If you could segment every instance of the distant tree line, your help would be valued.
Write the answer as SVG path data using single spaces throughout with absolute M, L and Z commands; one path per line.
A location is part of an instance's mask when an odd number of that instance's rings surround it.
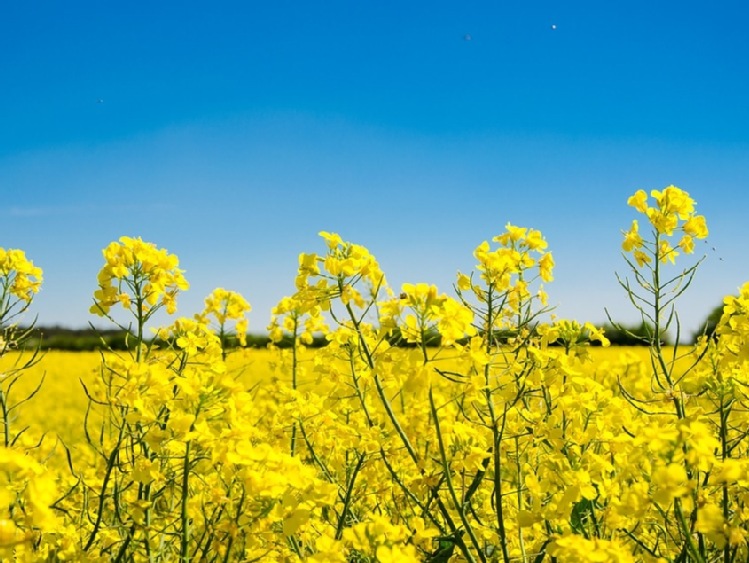
M 708 337 L 713 337 L 715 333 L 718 324 L 723 313 L 723 304 L 715 307 L 710 313 L 707 318 L 703 323 L 698 331 L 694 336 L 695 340 L 703 334 Z
M 135 335 L 127 331 L 115 329 L 99 329 L 91 328 L 77 329 L 55 326 L 48 327 L 42 326 L 34 326 L 30 331 L 26 345 L 30 348 L 40 348 L 44 350 L 77 351 L 88 351 L 105 350 L 124 351 L 134 348 Z M 247 334 L 247 347 L 256 348 L 266 348 L 270 342 L 270 338 L 266 335 Z M 327 340 L 321 335 L 314 338 L 309 347 L 319 347 L 327 344 Z M 282 348 L 290 347 L 292 343 L 291 337 L 287 335 L 276 345 Z M 239 346 L 235 336 L 228 336 L 225 343 L 229 347 Z M 154 338 L 153 344 L 162 348 L 170 343 Z
M 55 326 L 50 327 L 36 326 L 30 330 L 26 343 L 27 347 L 46 350 L 81 351 L 92 351 L 100 349 L 108 349 L 121 351 L 131 348 L 135 336 L 125 331 L 114 329 L 95 329 L 91 328 L 79 329 L 74 329 Z
M 135 340 L 134 335 L 126 331 L 114 329 L 97 329 L 93 328 L 75 329 L 56 326 L 32 328 L 27 343 L 28 347 L 39 347 L 43 350 L 84 351 L 107 350 L 123 351 L 133 348 Z M 611 344 L 617 346 L 647 346 L 653 337 L 655 331 L 653 326 L 647 323 L 636 325 L 606 324 L 603 328 L 604 334 Z M 702 335 L 713 336 L 724 307 L 720 305 L 712 310 L 697 332 L 692 335 L 692 343 Z M 247 347 L 265 349 L 271 341 L 267 335 L 255 334 L 247 334 Z M 396 328 L 388 339 L 391 346 L 404 347 L 416 347 L 416 343 L 409 343 Z M 441 338 L 437 330 L 430 330 L 424 336 L 425 344 L 430 347 L 440 346 Z M 504 343 L 517 336 L 511 331 L 497 331 L 495 337 L 497 342 Z M 325 346 L 328 342 L 323 335 L 317 335 L 308 346 L 314 348 Z M 291 335 L 286 335 L 276 345 L 281 348 L 289 348 L 292 344 Z M 230 348 L 239 345 L 235 336 L 228 336 L 225 343 Z M 660 338 L 663 345 L 673 343 L 665 332 L 661 332 Z M 152 343 L 157 346 L 165 346 L 169 343 L 157 340 Z M 465 344 L 468 339 L 463 339 L 459 344 Z M 593 342 L 592 346 L 599 346 L 599 342 Z

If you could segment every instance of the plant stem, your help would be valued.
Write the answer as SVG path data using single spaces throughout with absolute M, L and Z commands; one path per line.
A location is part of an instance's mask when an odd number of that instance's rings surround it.
M 373 373 L 373 378 L 378 395 L 389 418 L 412 460 L 418 465 L 419 461 L 418 455 L 415 450 L 400 424 L 385 393 L 384 389 L 378 375 L 374 373 L 375 369 L 374 360 L 368 347 L 361 331 L 361 327 L 350 305 L 346 304 L 347 311 L 354 325 L 356 331 L 369 368 Z
M 188 504 L 189 494 L 188 487 L 190 464 L 190 450 L 191 442 L 189 439 L 186 444 L 183 464 L 182 487 L 181 510 L 181 538 L 180 559 L 185 563 L 189 563 L 189 550 L 190 528 L 188 509 Z
M 338 520 L 335 537 L 335 541 L 341 539 L 346 522 L 346 518 L 350 509 L 351 500 L 356 478 L 364 462 L 365 458 L 365 454 L 360 454 L 359 458 L 350 478 L 345 495 L 343 508 L 340 516 Z
M 502 415 L 502 429 L 498 429 L 498 421 L 490 383 L 490 365 L 484 365 L 485 395 L 492 425 L 493 451 L 493 475 L 495 498 L 495 507 L 497 519 L 497 529 L 500 541 L 500 545 L 505 563 L 509 563 L 510 559 L 504 523 L 503 513 L 501 463 L 501 444 L 506 418 L 506 407 Z M 493 343 L 494 305 L 493 301 L 494 295 L 494 286 L 490 284 L 487 291 L 487 310 L 486 323 L 487 329 L 486 352 L 489 356 L 492 351 Z
M 445 475 L 449 493 L 453 501 L 453 504 L 469 537 L 481 560 L 481 561 L 487 561 L 476 536 L 465 514 L 464 506 L 459 501 L 452 480 L 451 471 L 444 446 L 444 442 L 441 431 L 438 415 L 434 401 L 432 386 L 430 384 L 429 393 L 429 398 L 432 417 L 434 421 L 437 436 L 442 468 Z M 469 561 L 476 561 L 471 554 Z
M 297 390 L 297 346 L 298 324 L 298 318 L 295 314 L 294 319 L 294 324 L 292 348 L 292 389 Z M 296 447 L 297 421 L 295 419 L 293 422 L 291 439 L 290 454 L 292 457 L 295 455 Z

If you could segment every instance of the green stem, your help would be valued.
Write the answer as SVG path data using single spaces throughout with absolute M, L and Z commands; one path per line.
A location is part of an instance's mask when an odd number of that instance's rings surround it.
M 518 511 L 523 510 L 522 482 L 522 469 L 520 459 L 519 437 L 517 435 L 515 438 L 516 455 L 517 477 L 517 493 Z M 518 532 L 521 554 L 523 562 L 524 563 L 526 562 L 526 552 L 525 548 L 522 528 L 518 526 Z
M 429 398 L 431 411 L 435 426 L 443 471 L 446 478 L 447 486 L 455 508 L 468 535 L 481 560 L 485 562 L 486 560 L 485 556 L 477 538 L 465 514 L 464 505 L 459 500 L 454 486 L 452 480 L 451 472 L 444 445 L 444 441 L 442 435 L 438 415 L 434 401 L 432 388 L 430 385 L 429 392 Z M 476 561 L 470 553 L 469 552 L 469 561 Z
M 7 404 L 7 397 L 5 393 L 0 389 L 0 408 L 2 409 L 2 413 L 4 428 L 4 445 L 7 449 L 10 445 L 10 427 L 9 412 Z
M 181 510 L 181 540 L 180 559 L 185 563 L 189 563 L 189 550 L 190 528 L 188 509 L 188 505 L 189 493 L 188 489 L 190 464 L 190 451 L 191 441 L 187 441 L 183 463 L 182 487 Z
M 350 509 L 351 500 L 356 478 L 364 463 L 365 455 L 361 454 L 353 471 L 345 494 L 344 505 L 340 516 L 338 520 L 335 537 L 335 540 L 340 540 L 342 536 L 346 521 L 346 518 Z
M 218 335 L 221 347 L 222 352 L 221 353 L 222 357 L 222 361 L 226 361 L 227 355 L 227 350 L 226 333 L 225 328 L 223 322 L 219 328 L 219 333 Z
M 142 295 L 142 289 L 140 283 L 136 281 L 134 285 L 134 289 L 136 308 L 137 334 L 136 339 L 136 362 L 141 362 L 141 349 L 143 341 L 143 333 L 145 321 L 143 311 L 144 299 Z
M 373 373 L 373 378 L 378 395 L 389 418 L 412 460 L 418 465 L 419 461 L 418 455 L 401 426 L 393 409 L 386 395 L 379 376 L 375 373 L 375 367 L 374 360 L 361 331 L 360 325 L 350 305 L 346 303 L 345 307 L 359 337 L 359 341 L 367 361 L 367 365 Z
M 122 442 L 124 425 L 120 427 L 118 439 L 107 460 L 107 464 L 99 498 L 95 523 L 93 529 L 85 546 L 83 551 L 88 551 L 92 546 L 101 525 L 103 517 L 106 492 Z
M 501 465 L 501 444 L 506 418 L 506 408 L 502 416 L 502 430 L 498 428 L 498 421 L 491 388 L 490 373 L 490 366 L 488 363 L 484 368 L 485 388 L 484 392 L 492 424 L 493 452 L 493 473 L 495 500 L 495 507 L 497 519 L 497 527 L 504 563 L 509 563 L 510 559 L 504 522 L 503 511 Z M 494 302 L 494 287 L 490 284 L 487 289 L 487 314 L 486 318 L 487 330 L 486 353 L 490 356 L 493 344 Z
M 298 317 L 295 314 L 294 319 L 294 324 L 292 348 L 292 389 L 297 390 L 297 364 L 298 366 L 297 351 L 298 321 Z M 294 420 L 292 428 L 291 444 L 290 449 L 290 454 L 293 458 L 294 454 L 295 456 L 296 446 L 297 422 Z
M 731 456 L 728 450 L 728 419 L 730 412 L 730 405 L 726 405 L 723 393 L 721 393 L 720 399 L 720 426 L 721 454 L 722 462 L 725 463 L 725 460 Z M 728 488 L 728 484 L 724 482 L 722 486 L 722 508 L 724 521 L 727 525 L 730 513 L 730 500 Z M 724 563 L 730 563 L 731 559 L 730 549 L 730 545 L 727 540 L 723 550 L 723 557 Z
M 673 394 L 672 400 L 679 420 L 685 417 L 684 406 L 674 389 L 673 380 L 665 359 L 663 353 L 660 336 L 661 332 L 661 299 L 659 251 L 661 239 L 661 234 L 657 232 L 655 240 L 655 252 L 653 272 L 653 294 L 654 300 L 653 304 L 654 310 L 654 332 L 652 344 L 654 344 L 657 361 L 667 383 Z
M 237 526 L 244 506 L 245 498 L 245 490 L 242 486 L 241 496 L 239 501 L 237 505 L 237 509 L 234 518 L 234 522 Z M 224 563 L 228 563 L 234 541 L 234 537 L 230 536 L 226 547 L 226 551 L 224 559 Z
M 674 501 L 674 507 L 682 533 L 685 538 L 687 550 L 690 552 L 696 563 L 705 563 L 704 559 L 700 554 L 694 543 L 690 527 L 687 522 L 682 508 L 680 499 L 676 498 Z
M 501 429 L 497 429 L 497 423 L 495 422 L 492 427 L 494 438 L 493 460 L 494 462 L 494 479 L 495 501 L 497 516 L 498 533 L 503 556 L 504 563 L 509 563 L 510 559 L 507 543 L 507 536 L 504 521 L 503 513 L 501 465 L 501 443 L 504 431 L 504 427 L 506 420 L 506 408 L 502 416 L 502 425 Z

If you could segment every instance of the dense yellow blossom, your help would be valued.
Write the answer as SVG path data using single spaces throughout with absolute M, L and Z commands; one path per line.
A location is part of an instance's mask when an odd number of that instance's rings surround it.
M 175 297 L 178 291 L 188 289 L 189 285 L 178 266 L 179 262 L 176 256 L 141 239 L 122 236 L 118 242 L 112 242 L 103 252 L 105 263 L 98 275 L 99 288 L 94 295 L 94 304 L 91 308 L 92 313 L 102 316 L 107 314 L 111 307 L 119 303 L 126 309 L 138 308 L 136 312 L 142 315 L 157 307 L 164 306 L 171 315 L 176 309 Z M 137 303 L 131 303 L 135 297 Z
M 427 282 L 406 283 L 393 293 L 374 255 L 365 247 L 323 230 L 322 252 L 300 253 L 294 294 L 278 301 L 268 327 L 273 343 L 267 351 L 243 349 L 227 354 L 229 332 L 246 333 L 249 304 L 240 294 L 219 288 L 209 295 L 201 312 L 177 318 L 167 326 L 150 326 L 152 312 L 161 307 L 174 314 L 177 293 L 188 288 L 176 257 L 143 240 L 124 237 L 106 248 L 92 312 L 105 316 L 118 304 L 132 315 L 136 345 L 131 351 L 84 355 L 52 353 L 40 359 L 3 325 L 3 338 L 19 348 L 0 347 L 0 557 L 4 561 L 472 561 L 644 562 L 746 560 L 749 555 L 749 283 L 727 299 L 714 338 L 701 338 L 695 346 L 664 349 L 660 332 L 674 315 L 661 302 L 673 302 L 690 283 L 696 265 L 666 282 L 659 270 L 695 251 L 694 241 L 707 236 L 707 225 L 688 193 L 673 186 L 632 195 L 627 203 L 647 219 L 648 230 L 634 219 L 621 244 L 635 279 L 619 281 L 643 317 L 656 325 L 642 348 L 609 348 L 605 331 L 590 323 L 549 317 L 545 284 L 553 280 L 554 260 L 540 231 L 508 224 L 501 234 L 475 247 L 476 270 L 458 274 L 453 298 Z M 1 251 L 0 278 L 5 280 L 0 320 L 24 310 L 38 291 L 42 273 L 18 251 Z M 321 334 L 328 346 L 307 348 Z
M 33 262 L 27 259 L 24 251 L 17 249 L 5 249 L 0 246 L 0 295 L 3 312 L 10 309 L 10 301 L 12 297 L 28 303 L 39 290 L 43 280 L 41 268 L 34 266 Z
M 205 308 L 200 314 L 196 315 L 196 319 L 206 324 L 213 320 L 217 325 L 216 331 L 222 341 L 229 331 L 228 323 L 234 322 L 234 331 L 239 342 L 242 346 L 246 345 L 247 332 L 249 324 L 246 316 L 252 309 L 250 305 L 242 295 L 237 292 L 227 290 L 223 288 L 216 288 L 205 300 Z
M 639 224 L 637 220 L 633 220 L 631 228 L 625 233 L 622 248 L 625 253 L 632 253 L 638 266 L 643 267 L 654 261 L 675 264 L 679 249 L 685 254 L 692 254 L 695 248 L 694 240 L 707 238 L 708 232 L 705 217 L 695 214 L 695 202 L 688 193 L 672 185 L 661 191 L 652 189 L 651 196 L 656 204 L 652 207 L 648 205 L 648 196 L 644 190 L 639 190 L 628 199 L 628 204 L 646 216 L 656 236 L 652 243 L 646 244 L 639 231 Z M 677 231 L 681 232 L 678 241 L 670 241 L 671 237 L 677 235 Z

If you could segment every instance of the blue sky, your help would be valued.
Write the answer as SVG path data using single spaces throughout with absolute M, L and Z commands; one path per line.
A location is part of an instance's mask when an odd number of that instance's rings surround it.
M 606 306 L 616 319 L 637 319 L 616 283 L 615 272 L 627 272 L 620 253 L 621 233 L 636 215 L 625 202 L 636 189 L 660 189 L 672 183 L 692 193 L 712 232 L 708 243 L 697 247 L 708 256 L 680 309 L 686 332 L 694 329 L 711 308 L 749 279 L 746 225 L 749 179 L 749 8 L 742 2 L 540 1 L 431 2 L 357 1 L 180 3 L 43 2 L 3 3 L 0 16 L 0 247 L 22 248 L 45 272 L 45 285 L 33 307 L 41 325 L 85 326 L 104 246 L 122 235 L 141 236 L 177 254 L 193 287 L 180 298 L 180 313 L 192 315 L 215 286 L 238 290 L 252 303 L 251 329 L 263 331 L 274 303 L 292 291 L 297 254 L 324 250 L 316 232 L 327 229 L 368 247 L 379 259 L 392 284 L 427 281 L 450 293 L 456 270 L 469 270 L 474 246 L 502 231 L 507 222 L 542 229 L 557 261 L 556 279 L 547 289 L 559 315 L 602 323 Z

